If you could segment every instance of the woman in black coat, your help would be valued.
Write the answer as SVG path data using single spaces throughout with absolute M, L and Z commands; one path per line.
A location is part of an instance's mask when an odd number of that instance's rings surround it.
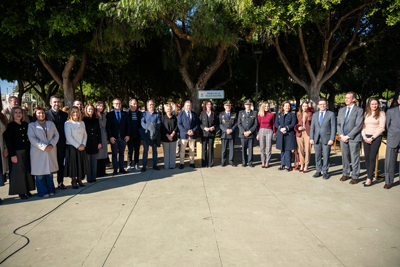
M 161 140 L 163 145 L 164 157 L 164 165 L 165 169 L 174 169 L 176 163 L 175 158 L 176 160 L 176 149 L 178 129 L 177 120 L 176 116 L 172 114 L 172 107 L 170 104 L 166 104 L 164 109 L 165 109 L 166 114 L 161 117 Z
M 24 121 L 23 110 L 19 107 L 14 107 L 11 112 L 11 121 L 8 125 L 5 135 L 6 144 L 8 149 L 9 155 L 11 157 L 10 174 L 10 179 L 9 194 L 12 195 L 18 194 L 21 199 L 26 199 L 33 195 L 29 192 L 35 189 L 35 183 L 34 179 L 31 175 L 30 164 L 30 142 L 27 134 L 28 128 L 28 123 Z
M 284 102 L 279 113 L 278 113 L 275 121 L 275 125 L 277 134 L 276 147 L 277 149 L 281 150 L 281 165 L 278 170 L 283 170 L 285 165 L 287 167 L 287 171 L 292 171 L 291 162 L 292 150 L 297 149 L 296 137 L 294 129 L 297 123 L 297 119 L 295 113 L 291 112 L 291 105 L 289 101 Z
M 84 122 L 87 134 L 87 141 L 85 149 L 90 163 L 90 172 L 87 176 L 87 182 L 91 183 L 96 182 L 97 170 L 97 157 L 99 150 L 102 146 L 101 131 L 98 117 L 97 116 L 97 112 L 95 112 L 95 107 L 91 104 L 87 104 L 84 111 L 84 116 L 82 120 Z
M 203 112 L 201 112 L 199 119 L 200 127 L 202 131 L 202 167 L 212 167 L 213 165 L 214 154 L 213 149 L 216 133 L 219 127 L 219 117 L 214 111 L 211 101 L 205 101 L 203 108 Z M 209 148 L 209 152 L 207 157 L 207 144 Z

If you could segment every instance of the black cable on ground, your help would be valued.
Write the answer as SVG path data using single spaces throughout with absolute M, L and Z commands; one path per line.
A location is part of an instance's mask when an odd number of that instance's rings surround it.
M 49 215 L 56 210 L 73 198 L 85 190 L 91 187 L 92 186 L 96 185 L 96 184 L 92 184 L 92 185 L 86 187 L 80 190 L 80 191 L 73 195 L 53 209 L 40 217 L 28 223 L 17 228 L 13 231 L 13 234 L 17 235 L 26 239 L 27 242 L 21 247 L 8 256 L 0 262 L 0 264 L 2 264 L 8 259 L 27 246 L 30 242 L 29 238 L 27 236 L 20 234 L 17 233 L 18 230 L 27 226 L 39 220 L 40 220 Z M 110 179 L 111 178 L 106 178 L 97 182 L 97 184 L 103 182 Z

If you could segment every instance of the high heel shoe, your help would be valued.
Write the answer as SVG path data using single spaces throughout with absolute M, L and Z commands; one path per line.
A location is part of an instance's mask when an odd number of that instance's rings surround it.
M 83 187 L 86 186 L 82 183 L 82 179 L 80 178 L 78 178 L 78 182 L 79 186 Z
M 71 178 L 71 184 L 73 189 L 77 189 L 80 187 L 78 187 L 76 178 Z

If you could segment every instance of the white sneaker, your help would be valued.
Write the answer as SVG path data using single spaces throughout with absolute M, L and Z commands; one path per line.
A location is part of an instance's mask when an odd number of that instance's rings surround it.
M 142 170 L 138 165 L 137 163 L 135 166 L 135 168 L 137 171 L 141 171 Z
M 132 166 L 127 166 L 127 172 L 129 172 L 133 171 L 131 167 Z

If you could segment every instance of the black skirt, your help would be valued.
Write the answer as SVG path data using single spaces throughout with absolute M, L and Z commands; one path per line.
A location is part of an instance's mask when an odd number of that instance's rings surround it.
M 9 195 L 21 194 L 25 194 L 30 191 L 35 190 L 35 181 L 33 177 L 30 172 L 30 150 L 16 150 L 17 163 L 11 163 L 10 174 L 10 178 Z
M 77 177 L 82 178 L 89 173 L 90 169 L 89 163 L 86 151 L 84 151 L 86 150 L 80 151 L 73 146 L 71 145 L 67 145 L 66 147 L 65 164 L 64 173 L 64 177 L 68 177 L 75 178 Z

